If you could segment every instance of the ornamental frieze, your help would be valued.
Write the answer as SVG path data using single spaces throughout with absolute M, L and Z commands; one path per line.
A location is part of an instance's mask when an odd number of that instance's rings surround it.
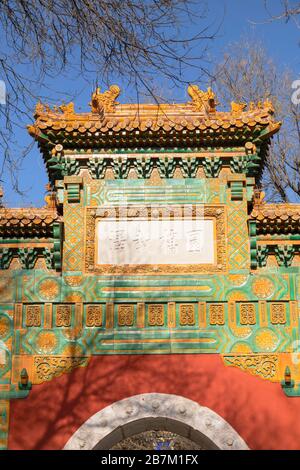
M 34 359 L 34 382 L 37 384 L 52 380 L 54 377 L 58 377 L 65 373 L 70 373 L 74 368 L 81 367 L 85 367 L 87 364 L 89 359 L 86 357 L 65 357 L 43 356 L 36 356 Z
M 227 365 L 237 367 L 245 371 L 249 372 L 253 375 L 256 375 L 264 379 L 274 379 L 278 371 L 278 355 L 266 355 L 250 354 L 248 355 L 227 355 L 223 356 L 224 363 Z

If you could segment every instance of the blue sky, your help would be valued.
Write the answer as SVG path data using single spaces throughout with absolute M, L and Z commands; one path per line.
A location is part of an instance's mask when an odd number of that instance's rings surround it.
M 251 33 L 251 35 L 258 38 L 263 42 L 271 57 L 281 66 L 290 68 L 293 72 L 296 80 L 300 78 L 300 62 L 299 58 L 300 48 L 299 44 L 300 38 L 300 31 L 293 21 L 286 23 L 281 21 L 277 22 L 269 22 L 262 0 L 209 0 L 209 18 L 213 25 L 220 25 L 217 37 L 209 43 L 209 54 L 216 60 L 221 59 L 223 51 L 229 43 L 239 41 L 243 35 Z M 41 156 L 36 145 L 23 162 L 22 168 L 19 172 L 19 179 L 21 188 L 25 193 L 24 197 L 13 191 L 8 175 L 3 184 L 6 204 L 11 207 L 34 206 L 38 207 L 44 205 L 45 186 L 47 182 L 47 177 Z M 88 104 L 93 86 L 93 78 L 89 84 L 78 77 L 55 77 L 52 81 L 48 80 L 48 85 L 54 90 L 51 95 L 58 104 L 62 101 L 62 94 L 67 90 L 71 95 L 76 94 L 75 107 L 76 111 L 89 111 Z M 19 130 L 18 128 L 16 135 L 20 148 L 24 145 L 30 143 L 31 139 L 27 134 L 24 122 Z M 134 92 L 131 88 L 123 91 L 119 98 L 120 102 L 134 101 Z M 168 93 L 173 95 L 174 100 L 186 101 L 186 90 L 175 89 Z M 271 0 L 270 3 L 275 12 L 280 4 L 280 0 Z M 195 25 L 190 28 L 195 29 Z

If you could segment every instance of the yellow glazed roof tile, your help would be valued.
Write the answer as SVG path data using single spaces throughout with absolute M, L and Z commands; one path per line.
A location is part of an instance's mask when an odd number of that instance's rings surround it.
M 244 104 L 232 103 L 230 112 L 216 111 L 216 102 L 214 94 L 210 88 L 205 92 L 199 89 L 195 84 L 188 87 L 188 92 L 192 100 L 183 104 L 120 104 L 115 100 L 121 91 L 116 85 L 112 85 L 109 90 L 102 93 L 98 89 L 93 93 L 91 103 L 91 113 L 75 113 L 73 102 L 52 109 L 47 105 L 39 103 L 36 107 L 34 124 L 28 127 L 29 133 L 38 140 L 43 138 L 49 133 L 73 134 L 77 130 L 81 134 L 94 134 L 99 131 L 104 135 L 110 132 L 117 133 L 121 130 L 130 133 L 137 131 L 146 134 L 150 132 L 161 132 L 168 133 L 173 129 L 179 134 L 185 131 L 191 132 L 197 130 L 208 135 L 216 134 L 225 136 L 229 133 L 242 132 L 253 133 L 255 129 L 268 131 L 263 135 L 265 140 L 279 130 L 281 123 L 274 121 L 272 104 L 268 101 L 256 105 L 250 103 L 248 111 Z

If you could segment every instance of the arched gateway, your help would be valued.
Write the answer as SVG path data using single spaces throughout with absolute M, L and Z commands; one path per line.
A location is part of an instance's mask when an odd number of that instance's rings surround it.
M 300 204 L 268 204 L 258 187 L 273 136 L 279 129 L 270 101 L 248 104 L 232 102 L 230 111 L 217 110 L 218 101 L 211 89 L 203 91 L 193 84 L 186 89 L 189 97 L 186 103 L 121 104 L 115 100 L 120 91 L 117 85 L 102 93 L 98 88 L 92 96 L 90 112 L 76 112 L 73 103 L 53 107 L 38 103 L 28 131 L 38 143 L 50 178 L 46 206 L 39 208 L 9 208 L 0 206 L 0 449 L 61 449 L 74 433 L 66 448 L 109 447 L 125 436 L 153 427 L 174 430 L 199 442 L 199 447 L 227 449 L 246 448 L 245 443 L 215 411 L 237 428 L 251 449 L 300 449 L 300 431 L 300 394 L 300 368 L 295 356 L 299 349 L 300 253 Z
M 65 446 L 64 450 L 76 450 L 109 449 L 116 444 L 126 438 L 148 430 L 156 429 L 173 432 L 189 439 L 200 445 L 204 449 L 239 450 L 248 450 L 247 445 L 239 435 L 226 421 L 213 411 L 193 401 L 177 395 L 153 393 L 147 393 L 130 397 L 116 402 L 93 415 L 74 433 Z

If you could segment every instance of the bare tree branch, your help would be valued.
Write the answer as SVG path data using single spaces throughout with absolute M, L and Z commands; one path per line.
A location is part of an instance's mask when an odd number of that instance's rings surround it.
M 300 28 L 300 2 L 296 0 L 281 0 L 281 7 L 279 12 L 277 13 L 274 12 L 274 3 L 269 0 L 263 0 L 265 8 L 269 16 L 270 21 L 274 21 L 283 20 L 286 22 L 293 20 L 298 28 Z
M 7 106 L 0 106 L 0 147 L 3 157 L 0 169 L 0 180 L 6 168 L 10 171 L 13 184 L 17 189 L 18 183 L 16 169 L 21 161 L 15 154 L 14 135 L 17 123 L 24 125 L 32 113 L 33 104 L 38 98 L 47 99 L 51 93 L 46 86 L 53 78 L 64 74 L 68 77 L 77 75 L 91 83 L 92 79 L 102 85 L 107 85 L 113 80 L 120 79 L 128 85 L 140 86 L 151 95 L 155 86 L 153 76 L 167 77 L 173 86 L 188 83 L 186 71 L 194 70 L 195 79 L 209 72 L 205 66 L 207 44 L 215 35 L 218 28 L 213 24 L 208 24 L 208 6 L 205 0 L 108 0 L 2 0 L 0 4 L 0 23 L 2 30 L 2 40 L 0 44 L 0 78 L 5 81 L 8 91 Z
M 289 70 L 279 70 L 266 51 L 262 43 L 250 37 L 242 37 L 239 43 L 230 44 L 224 55 L 223 61 L 217 68 L 215 72 L 215 87 L 221 102 L 225 105 L 229 106 L 232 100 L 246 103 L 263 101 L 269 98 L 273 103 L 277 119 L 284 122 L 280 131 L 273 140 L 263 176 L 262 183 L 266 190 L 268 199 L 275 201 L 300 201 L 300 105 L 293 104 L 291 100 L 292 90 L 291 86 L 293 79 Z

